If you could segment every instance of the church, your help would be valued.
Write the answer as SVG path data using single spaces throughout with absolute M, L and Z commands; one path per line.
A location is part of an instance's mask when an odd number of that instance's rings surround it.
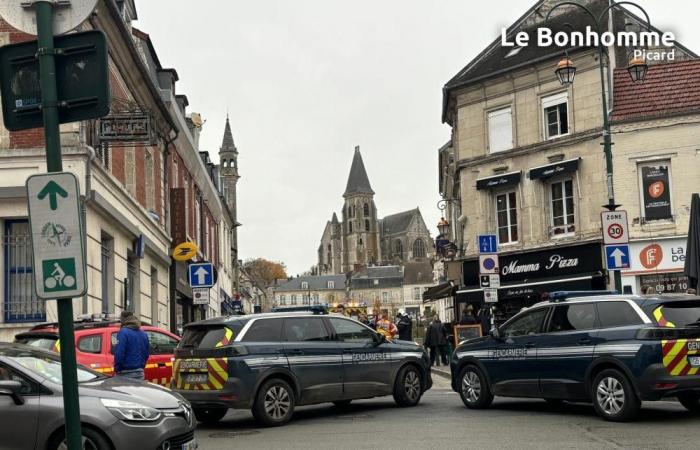
M 325 227 L 318 250 L 317 274 L 322 275 L 341 274 L 358 271 L 366 267 L 378 265 L 403 265 L 409 262 L 430 261 L 434 253 L 433 241 L 418 208 L 379 218 L 372 188 L 367 174 L 359 147 L 356 146 L 345 191 L 343 195 L 344 200 L 340 221 L 335 211 Z

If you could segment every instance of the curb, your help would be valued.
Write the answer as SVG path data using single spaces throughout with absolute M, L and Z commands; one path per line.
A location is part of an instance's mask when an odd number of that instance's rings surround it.
M 432 369 L 431 367 L 431 374 L 434 374 L 439 376 L 448 380 L 451 380 L 451 373 L 447 371 L 440 370 L 433 367 Z

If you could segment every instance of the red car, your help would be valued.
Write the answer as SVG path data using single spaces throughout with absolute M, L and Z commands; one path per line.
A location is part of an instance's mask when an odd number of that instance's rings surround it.
M 114 360 L 113 351 L 120 325 L 119 319 L 101 317 L 96 319 L 83 320 L 74 323 L 77 362 L 94 370 L 110 376 L 114 374 Z M 179 341 L 179 337 L 165 330 L 145 324 L 144 323 L 141 328 L 147 334 L 150 345 L 150 356 L 145 369 L 145 380 L 164 386 L 169 387 L 172 376 L 173 352 Z M 57 322 L 34 326 L 31 330 L 15 335 L 15 342 L 26 344 L 60 352 L 60 347 Z

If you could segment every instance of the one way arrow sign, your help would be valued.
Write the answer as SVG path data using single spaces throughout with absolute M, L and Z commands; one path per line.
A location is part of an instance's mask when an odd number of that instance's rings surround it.
M 607 269 L 611 270 L 630 269 L 630 252 L 629 245 L 609 245 L 605 247 L 606 261 Z
M 191 288 L 213 287 L 214 283 L 214 269 L 212 263 L 208 262 L 204 263 L 194 263 L 189 266 L 189 281 Z

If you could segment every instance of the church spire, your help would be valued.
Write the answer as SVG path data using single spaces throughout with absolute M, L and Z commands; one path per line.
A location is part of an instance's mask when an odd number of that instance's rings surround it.
M 232 152 L 237 154 L 238 152 L 234 142 L 231 130 L 229 118 L 228 113 L 227 115 L 225 129 L 222 144 L 219 153 Z
M 342 196 L 346 197 L 357 194 L 367 194 L 374 195 L 374 192 L 371 187 L 361 155 L 359 146 L 355 146 L 355 151 L 345 192 Z

